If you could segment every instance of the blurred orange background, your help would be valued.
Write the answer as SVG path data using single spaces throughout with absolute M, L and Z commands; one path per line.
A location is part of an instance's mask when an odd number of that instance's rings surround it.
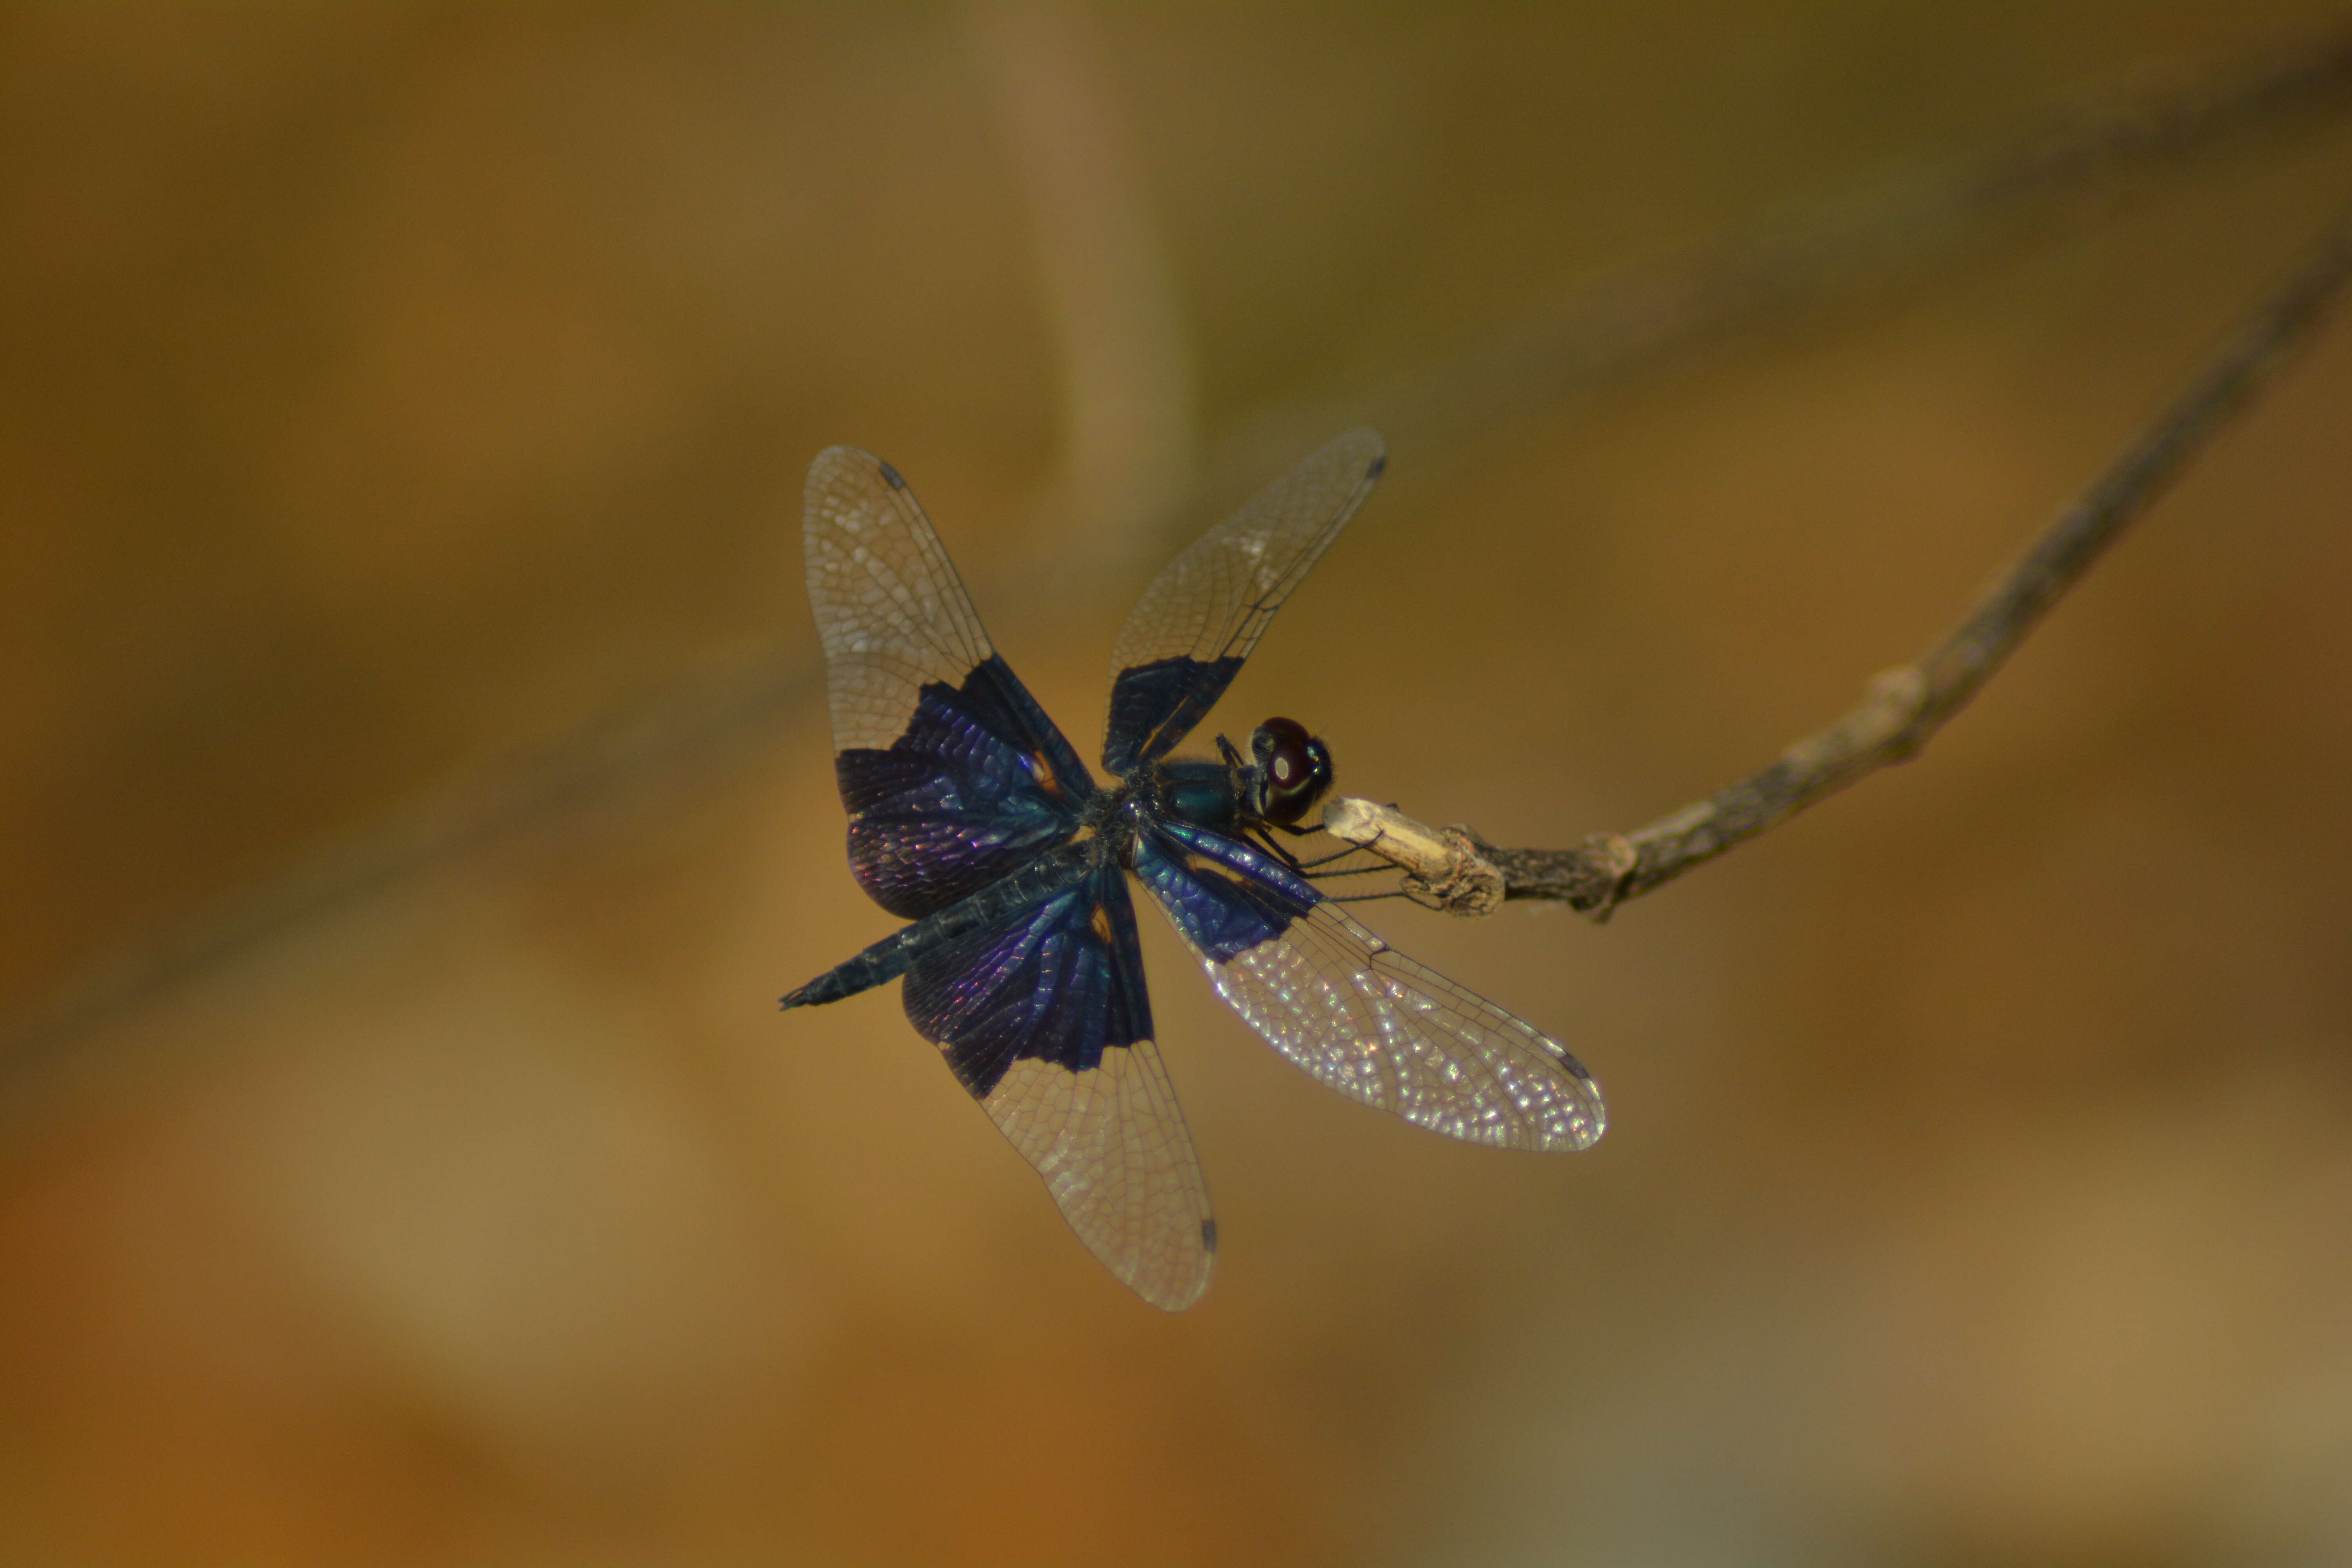
M 1384 936 L 1565 1039 L 1610 1089 L 1612 1130 L 1591 1154 L 1543 1160 L 1448 1144 L 1325 1092 L 1258 1046 L 1147 916 L 1154 1005 L 1222 1219 L 1220 1277 L 1200 1308 L 1166 1318 L 1116 1284 L 884 994 L 779 1018 L 774 998 L 892 927 L 848 877 L 797 539 L 801 473 L 833 441 L 886 454 L 923 496 L 1010 661 L 1091 754 L 1116 626 L 1154 568 L 1248 489 L 1359 418 L 1388 426 L 1390 479 L 1276 625 L 1216 722 L 1296 713 L 1331 740 L 1342 786 L 1519 845 L 1633 828 L 1753 768 L 1925 645 L 2159 406 L 2352 188 L 2352 125 L 2323 115 L 2115 187 L 1599 391 L 1391 421 L 1437 367 L 1559 319 L 1583 286 L 1949 167 L 2078 103 L 2306 37 L 2326 11 L 2287 3 L 1101 8 L 976 2 L 944 7 L 18 6 L 0 19 L 0 1561 L 46 1564 L 2308 1564 L 2352 1558 L 2352 322 L 2327 331 L 1916 764 L 1881 776 L 1595 926 L 1514 908 L 1483 923 L 1375 905 Z

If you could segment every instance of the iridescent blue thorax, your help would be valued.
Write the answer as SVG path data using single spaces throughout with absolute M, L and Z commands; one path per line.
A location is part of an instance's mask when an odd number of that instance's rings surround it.
M 1272 717 L 1255 731 L 1246 754 L 1220 735 L 1218 759 L 1188 758 L 1140 760 L 1087 799 L 1071 838 L 1089 843 L 1096 864 L 1115 864 L 1142 875 L 1139 854 L 1155 834 L 1190 839 L 1199 831 L 1245 843 L 1254 840 L 1273 852 L 1274 860 L 1295 867 L 1295 858 L 1273 845 L 1269 830 L 1300 831 L 1292 826 L 1328 790 L 1333 776 L 1329 750 L 1295 721 Z
M 1120 864 L 1133 866 L 1133 838 L 1156 824 L 1176 822 L 1234 837 L 1259 825 L 1245 806 L 1251 796 L 1249 769 L 1210 759 L 1176 759 L 1141 764 L 1124 780 L 1116 780 L 1096 796 L 1087 812 L 1088 823 L 1109 842 L 1108 847 Z
M 1254 795 L 1247 770 L 1213 760 L 1175 759 L 1152 769 L 1158 776 L 1151 781 L 1161 816 L 1233 837 L 1260 825 L 1244 804 Z

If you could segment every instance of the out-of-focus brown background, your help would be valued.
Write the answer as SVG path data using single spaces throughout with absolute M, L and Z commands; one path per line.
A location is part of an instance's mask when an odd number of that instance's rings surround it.
M 2307 2 L 1866 5 L 1729 0 L 1633 7 L 151 7 L 16 6 L 0 24 L 0 1005 L 20 1024 L 0 1078 L 0 1560 L 34 1564 L 2310 1564 L 2352 1556 L 2351 331 L 2326 335 L 1916 765 L 1881 777 L 1596 927 L 1515 910 L 1477 924 L 1385 906 L 1384 935 L 1565 1037 L 1610 1088 L 1613 1127 L 1593 1153 L 1547 1161 L 1447 1144 L 1319 1090 L 1251 1039 L 1157 924 L 1145 936 L 1163 1037 L 1219 1205 L 1226 1247 L 1204 1303 L 1163 1318 L 1104 1274 L 885 994 L 780 1019 L 773 998 L 891 927 L 847 877 L 797 546 L 800 474 L 833 441 L 887 454 L 924 496 L 1014 667 L 1091 751 L 1112 634 L 1149 573 L 1244 486 L 1461 353 L 1571 309 L 1580 285 L 1945 168 L 2082 101 L 2291 42 L 2326 16 Z M 2146 418 L 2352 187 L 2352 129 L 2322 120 L 2239 142 L 1593 395 L 1457 429 L 1393 423 L 1391 480 L 1279 620 L 1218 721 L 1296 712 L 1329 735 L 1345 786 L 1519 844 L 1633 827 L 1762 762 L 1930 637 Z M 1328 409 L 1252 468 L 1241 433 Z

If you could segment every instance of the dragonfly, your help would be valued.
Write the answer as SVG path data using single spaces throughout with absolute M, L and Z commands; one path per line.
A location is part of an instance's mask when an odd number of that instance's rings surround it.
M 1150 584 L 1118 635 L 1099 782 L 992 646 L 934 529 L 898 470 L 864 450 L 835 446 L 814 458 L 805 487 L 807 587 L 827 663 L 830 717 L 853 875 L 882 910 L 910 922 L 782 998 L 784 1009 L 835 1003 L 902 977 L 906 1016 L 1036 1172 L 1084 1246 L 1141 1299 L 1171 1312 L 1192 1305 L 1208 1286 L 1218 1235 L 1198 1158 L 1155 1040 L 1130 882 L 1159 906 L 1232 1008 L 1279 1054 L 1338 1091 L 1458 1140 L 1528 1151 L 1581 1151 L 1602 1136 L 1606 1109 L 1590 1073 L 1553 1038 L 1386 945 L 1317 883 L 1337 856 L 1305 861 L 1285 845 L 1334 782 L 1330 748 L 1295 720 L 1268 718 L 1242 751 L 1221 734 L 1214 757 L 1171 755 L 1221 698 L 1276 614 L 1368 497 L 1386 465 L 1380 436 L 1360 428 L 1338 437 L 1187 549 Z

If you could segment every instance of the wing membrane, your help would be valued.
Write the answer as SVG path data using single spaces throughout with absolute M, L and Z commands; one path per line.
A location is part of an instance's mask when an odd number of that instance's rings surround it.
M 1171 1087 L 1154 1047 L 1132 905 L 1118 868 L 1108 865 L 1087 881 L 971 938 L 919 960 L 907 973 L 904 1005 L 919 1031 L 940 1046 L 952 1068 L 1020 1152 L 1040 1173 L 1068 1222 L 1093 1255 L 1146 1300 L 1171 1311 L 1189 1307 L 1207 1286 L 1215 1231 L 1196 1156 Z
M 809 595 L 826 657 L 838 784 L 850 817 L 850 860 L 861 885 L 885 910 L 919 919 L 1016 869 L 1071 833 L 1094 785 L 1081 761 L 991 645 L 945 550 L 903 479 L 877 458 L 845 446 L 823 452 L 810 468 L 805 494 L 804 538 Z
M 1152 582 L 1126 622 L 1113 654 L 1114 678 L 1103 763 L 1113 774 L 1125 775 L 1139 763 L 1167 754 L 1214 705 L 1280 606 L 1366 499 L 1384 467 L 1384 447 L 1376 432 L 1357 428 L 1328 443 L 1185 551 Z
M 1296 876 L 1247 847 L 1196 828 L 1171 825 L 1138 856 L 1137 872 L 1202 963 L 1218 993 L 1277 1051 L 1330 1088 L 1445 1135 L 1500 1147 L 1549 1151 L 1589 1148 L 1605 1130 L 1605 1108 L 1598 1087 L 1574 1058 L 1535 1028 L 1392 949 Z
M 828 693 L 836 750 L 889 747 L 906 730 L 926 684 L 957 688 L 994 652 L 956 572 L 919 503 L 893 468 L 869 453 L 838 445 L 821 453 L 812 464 L 804 491 L 804 550 L 809 595 L 828 665 Z

